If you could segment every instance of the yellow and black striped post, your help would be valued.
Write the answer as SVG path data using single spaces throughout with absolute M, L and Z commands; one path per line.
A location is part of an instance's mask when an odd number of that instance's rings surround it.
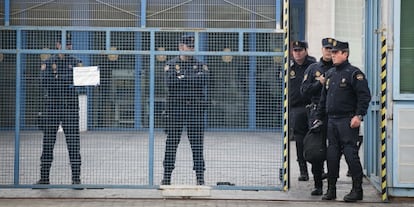
M 288 134 L 289 130 L 288 125 L 288 80 L 289 58 L 289 0 L 284 0 L 283 7 L 283 24 L 285 36 L 284 43 L 284 98 L 284 103 L 283 105 L 284 109 L 283 124 L 284 122 L 283 129 L 283 133 L 284 137 L 283 142 L 283 190 L 286 191 L 288 190 L 288 169 L 289 153 L 288 149 L 289 139 Z
M 381 35 L 381 90 L 381 185 L 382 197 L 382 201 L 386 201 L 388 200 L 387 191 L 387 178 L 386 174 L 387 170 L 386 165 L 386 110 L 386 91 L 387 83 L 386 64 L 387 48 L 386 43 L 386 39 L 384 35 Z

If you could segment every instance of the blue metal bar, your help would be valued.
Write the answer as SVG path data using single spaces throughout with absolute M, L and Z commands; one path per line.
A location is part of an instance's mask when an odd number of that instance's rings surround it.
M 214 28 L 202 29 L 198 28 L 194 29 L 188 28 L 151 28 L 129 27 L 128 28 L 122 27 L 97 27 L 75 26 L 16 26 L 10 26 L 8 27 L 0 26 L 1 30 L 32 30 L 36 30 L 53 31 L 57 30 L 61 31 L 65 30 L 72 31 L 126 31 L 133 32 L 131 31 L 144 32 L 148 32 L 152 31 L 161 32 L 199 32 L 224 33 L 240 33 L 238 32 L 247 33 L 283 33 L 283 30 L 277 29 L 272 29 L 250 28 Z
M 141 0 L 141 11 L 140 15 L 141 19 L 140 20 L 141 28 L 146 28 L 146 13 L 147 1 L 145 0 Z
M 80 187 L 92 189 L 109 189 L 107 188 L 116 189 L 157 189 L 160 187 L 157 185 L 122 185 L 116 184 L 118 185 L 98 184 L 82 184 L 78 186 Z M 258 191 L 274 191 L 278 191 L 283 190 L 279 187 L 267 186 L 211 186 L 213 190 L 235 190 Z M 17 189 L 32 188 L 37 187 L 35 188 L 42 189 L 69 189 L 73 187 L 72 185 L 58 184 L 44 185 L 46 186 L 32 185 L 23 184 L 21 185 L 16 186 L 6 185 L 0 185 L 0 188 L 13 188 Z
M 106 33 L 105 38 L 105 46 L 106 50 L 110 50 L 111 44 L 111 31 L 107 30 L 109 31 L 104 32 Z
M 243 52 L 243 44 L 244 34 L 243 32 L 239 32 L 238 41 L 238 51 L 239 53 Z M 280 54 L 283 55 L 283 53 Z
M 77 31 L 71 33 L 71 40 L 74 48 L 81 50 L 88 50 L 89 48 L 89 42 L 91 34 L 92 33 L 88 32 Z M 86 114 L 87 112 L 87 120 L 92 120 L 93 115 L 92 114 L 93 109 L 93 105 L 88 103 L 92 103 L 92 92 L 91 87 L 81 87 L 77 89 L 78 93 L 82 94 L 86 94 L 87 103 L 86 107 L 87 109 Z M 85 67 L 91 65 L 90 56 L 90 54 L 81 54 L 79 57 Z M 87 122 L 87 128 L 91 128 L 93 123 L 88 121 Z
M 26 91 L 27 93 L 26 86 L 26 82 L 24 79 L 20 78 L 21 82 L 21 88 L 19 98 L 20 96 L 20 101 L 21 103 L 25 103 L 26 101 Z M 21 72 L 20 74 L 22 74 L 21 77 L 24 77 L 25 71 L 25 70 L 27 67 L 27 55 L 25 54 L 24 56 L 20 55 L 20 61 L 19 61 Z M 27 46 L 27 31 L 26 33 L 22 33 L 22 37 L 20 40 L 20 48 Z M 22 104 L 24 105 L 15 105 L 20 107 L 20 116 L 24 117 L 26 113 L 26 104 Z M 27 121 L 23 118 L 21 119 L 20 120 L 20 128 L 25 128 L 25 121 Z M 18 39 L 17 42 L 19 41 Z
M 67 30 L 62 30 L 61 37 L 61 42 L 62 48 L 65 48 L 65 50 L 67 49 L 63 46 L 67 45 L 66 44 Z M 63 52 L 60 50 L 59 50 L 58 49 L 59 53 Z M 66 53 L 67 51 L 62 51 Z
M 20 95 L 22 86 L 21 85 L 21 74 L 22 70 L 21 63 L 21 53 L 17 53 L 16 56 L 16 94 L 15 100 L 16 104 L 15 111 L 16 116 L 15 117 L 15 146 L 14 167 L 14 185 L 18 185 L 19 183 L 20 162 L 20 129 L 21 103 L 21 99 Z M 17 44 L 15 48 L 20 49 L 22 45 L 21 44 L 22 37 L 21 30 L 17 30 L 16 44 Z
M 250 130 L 251 129 L 255 129 L 256 127 L 256 82 L 257 58 L 254 56 L 250 56 L 249 59 L 249 99 L 248 112 L 249 116 L 248 121 Z M 252 51 L 256 51 L 256 34 L 252 33 L 250 34 L 249 43 L 249 50 Z
M 5 11 L 4 20 L 4 24 L 5 26 L 9 26 L 10 24 L 10 0 L 5 0 L 4 5 L 5 9 L 4 13 Z
M 280 29 L 282 24 L 281 16 L 283 8 L 281 1 L 282 0 L 276 0 L 276 9 L 275 7 L 276 15 L 276 23 L 275 27 L 276 29 Z
M 149 156 L 149 173 L 148 171 L 149 177 L 149 185 L 153 185 L 154 173 L 154 129 L 155 125 L 154 114 L 155 90 L 155 55 L 153 51 L 155 51 L 155 33 L 151 31 L 150 36 L 150 50 L 152 53 L 150 56 L 150 78 L 149 99 L 150 103 L 149 110 L 149 150 L 148 148 Z
M 136 55 L 135 66 L 135 74 L 134 101 L 134 127 L 135 129 L 143 127 L 142 126 L 141 114 L 142 110 L 142 101 L 141 96 L 142 98 L 141 84 L 141 80 L 142 62 L 142 55 Z M 139 32 L 135 34 L 136 40 L 136 44 L 135 49 L 139 51 L 142 50 L 141 40 L 143 35 Z
M 150 51 L 146 51 L 118 50 L 114 51 L 110 50 L 106 51 L 98 50 L 45 50 L 23 49 L 19 50 L 13 49 L 0 49 L 0 53 L 11 54 L 15 54 L 19 52 L 23 53 L 38 54 L 48 53 L 49 54 L 58 54 L 63 52 L 66 54 L 97 54 L 101 55 L 103 54 L 108 55 L 108 54 L 131 55 L 150 55 L 152 52 Z M 186 55 L 209 56 L 221 56 L 225 55 L 240 56 L 283 56 L 283 52 L 256 52 L 252 51 L 240 52 L 234 51 L 228 52 L 220 51 L 214 52 L 216 51 L 193 51 L 195 52 L 189 51 L 152 51 L 155 55 Z M 243 50 L 243 48 L 240 49 Z

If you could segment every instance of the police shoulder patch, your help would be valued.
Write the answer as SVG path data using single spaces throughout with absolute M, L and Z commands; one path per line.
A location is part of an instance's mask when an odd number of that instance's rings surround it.
M 363 80 L 364 79 L 364 75 L 360 73 L 361 74 L 358 74 L 354 77 L 358 80 Z
M 165 65 L 164 68 L 164 70 L 165 72 L 169 70 L 169 65 Z

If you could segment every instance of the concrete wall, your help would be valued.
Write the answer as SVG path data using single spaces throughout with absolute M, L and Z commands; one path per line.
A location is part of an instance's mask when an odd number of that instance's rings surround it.
M 321 56 L 321 39 L 325 37 L 335 37 L 335 32 L 335 1 L 329 0 L 313 0 L 311 1 L 307 1 L 306 10 L 307 10 L 306 25 L 306 32 L 305 37 L 309 44 L 309 54 L 319 59 Z
M 364 1 L 358 0 L 349 0 L 345 1 L 341 0 L 313 0 L 307 2 L 306 8 L 307 12 L 306 25 L 306 39 L 309 43 L 309 54 L 316 57 L 318 60 L 321 55 L 321 39 L 325 37 L 332 37 L 342 41 L 348 41 L 350 45 L 350 62 L 354 65 L 362 69 L 363 69 L 364 51 Z

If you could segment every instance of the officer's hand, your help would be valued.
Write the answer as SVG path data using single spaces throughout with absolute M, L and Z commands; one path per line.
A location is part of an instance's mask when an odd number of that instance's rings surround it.
M 361 122 L 360 118 L 358 116 L 354 116 L 351 120 L 350 127 L 353 128 L 358 128 L 360 126 Z
M 323 122 L 321 120 L 317 119 L 311 124 L 313 124 L 311 128 L 309 129 L 313 130 L 319 128 L 322 124 L 323 126 Z
M 318 77 L 317 80 L 323 85 L 325 82 L 325 77 L 322 75 Z

